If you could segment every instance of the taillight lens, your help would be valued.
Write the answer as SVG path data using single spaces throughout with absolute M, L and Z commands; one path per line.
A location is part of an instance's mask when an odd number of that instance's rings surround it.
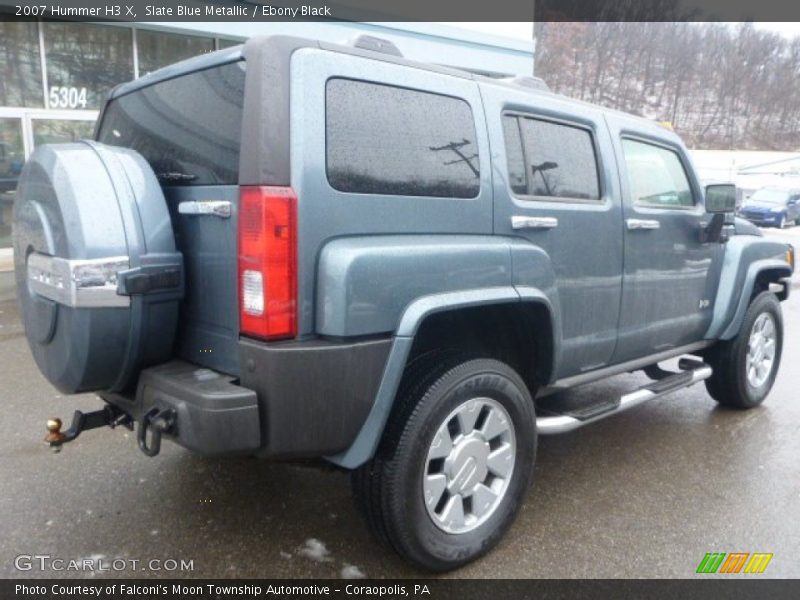
M 238 268 L 240 328 L 242 334 L 271 340 L 294 337 L 297 330 L 297 271 L 296 244 L 297 226 L 296 222 L 297 198 L 291 187 L 248 186 L 240 188 L 240 200 L 238 218 Z

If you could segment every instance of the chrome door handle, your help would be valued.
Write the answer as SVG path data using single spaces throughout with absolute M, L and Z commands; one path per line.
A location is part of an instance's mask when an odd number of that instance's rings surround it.
M 511 219 L 512 228 L 516 230 L 523 229 L 552 229 L 558 226 L 558 219 L 554 217 L 539 217 L 517 216 L 512 216 Z
M 186 201 L 178 203 L 178 211 L 180 214 L 195 215 L 210 215 L 222 218 L 230 218 L 232 211 L 231 202 L 227 201 Z
M 660 223 L 658 220 L 654 220 L 636 219 L 631 218 L 626 220 L 627 228 L 629 230 L 654 230 L 660 228 Z

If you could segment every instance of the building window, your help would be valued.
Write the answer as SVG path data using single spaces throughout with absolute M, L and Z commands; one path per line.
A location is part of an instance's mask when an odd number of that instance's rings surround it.
M 157 69 L 194 56 L 213 51 L 214 47 L 214 38 L 168 33 L 137 29 L 137 44 L 139 76 L 142 76 Z
M 132 30 L 128 28 L 80 23 L 49 22 L 43 24 L 46 58 L 49 108 L 54 109 L 96 109 L 101 106 L 109 90 L 119 83 L 133 79 L 133 61 Z
M 46 144 L 69 143 L 77 141 L 81 139 L 92 139 L 94 130 L 94 121 L 77 120 L 69 119 L 32 119 L 32 127 L 35 146 Z
M 11 227 L 14 192 L 25 160 L 22 133 L 22 123 L 20 119 L 8 118 L 0 118 L 0 248 L 11 246 Z
M 0 21 L 0 106 L 39 107 L 43 106 L 42 74 L 38 38 L 38 27 L 36 22 L 8 21 Z
M 371 194 L 471 198 L 477 196 L 480 188 L 478 151 L 473 115 L 469 104 L 457 98 L 385 85 L 337 78 L 328 81 L 326 96 L 327 175 L 331 186 L 339 191 Z
M 504 122 L 509 180 L 512 191 L 517 194 L 529 196 L 587 200 L 596 200 L 600 199 L 597 162 L 592 137 L 588 130 L 575 126 L 516 115 L 505 115 Z
M 679 157 L 675 152 L 666 148 L 630 139 L 623 139 L 622 143 L 631 197 L 634 204 L 664 208 L 682 208 L 695 206 L 694 199 L 687 176 Z

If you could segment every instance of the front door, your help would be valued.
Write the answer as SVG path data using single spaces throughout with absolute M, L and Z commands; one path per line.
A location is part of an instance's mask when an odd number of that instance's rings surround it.
M 610 122 L 618 157 L 623 194 L 624 258 L 623 289 L 618 343 L 613 360 L 617 363 L 682 346 L 702 339 L 711 321 L 719 266 L 724 246 L 717 242 L 705 243 L 701 235 L 711 218 L 705 211 L 699 184 L 693 175 L 685 151 L 676 138 L 672 143 L 619 129 Z

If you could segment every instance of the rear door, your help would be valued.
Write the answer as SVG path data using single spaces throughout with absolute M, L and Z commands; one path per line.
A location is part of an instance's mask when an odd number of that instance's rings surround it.
M 710 219 L 705 210 L 700 187 L 685 151 L 676 136 L 661 131 L 656 125 L 634 129 L 610 116 L 609 121 L 620 167 L 623 196 L 625 259 L 619 340 L 613 361 L 621 362 L 692 343 L 702 339 L 710 324 L 724 246 L 718 242 L 704 243 L 701 236 Z
M 106 108 L 98 136 L 99 142 L 133 148 L 147 159 L 162 185 L 170 211 L 178 249 L 183 253 L 186 277 L 186 289 L 182 308 L 177 352 L 181 358 L 231 374 L 238 374 L 237 225 L 239 155 L 245 73 L 245 61 L 237 60 L 159 82 L 114 99 Z
M 550 259 L 554 274 L 561 325 L 561 348 L 557 377 L 561 378 L 602 367 L 610 361 L 615 346 L 619 313 L 622 263 L 621 214 L 618 180 L 615 176 L 612 148 L 602 113 L 592 107 L 564 101 L 554 96 L 492 85 L 481 87 L 492 141 L 495 201 L 494 226 L 497 234 L 522 238 L 545 251 Z M 515 273 L 531 272 L 536 265 L 514 264 Z

